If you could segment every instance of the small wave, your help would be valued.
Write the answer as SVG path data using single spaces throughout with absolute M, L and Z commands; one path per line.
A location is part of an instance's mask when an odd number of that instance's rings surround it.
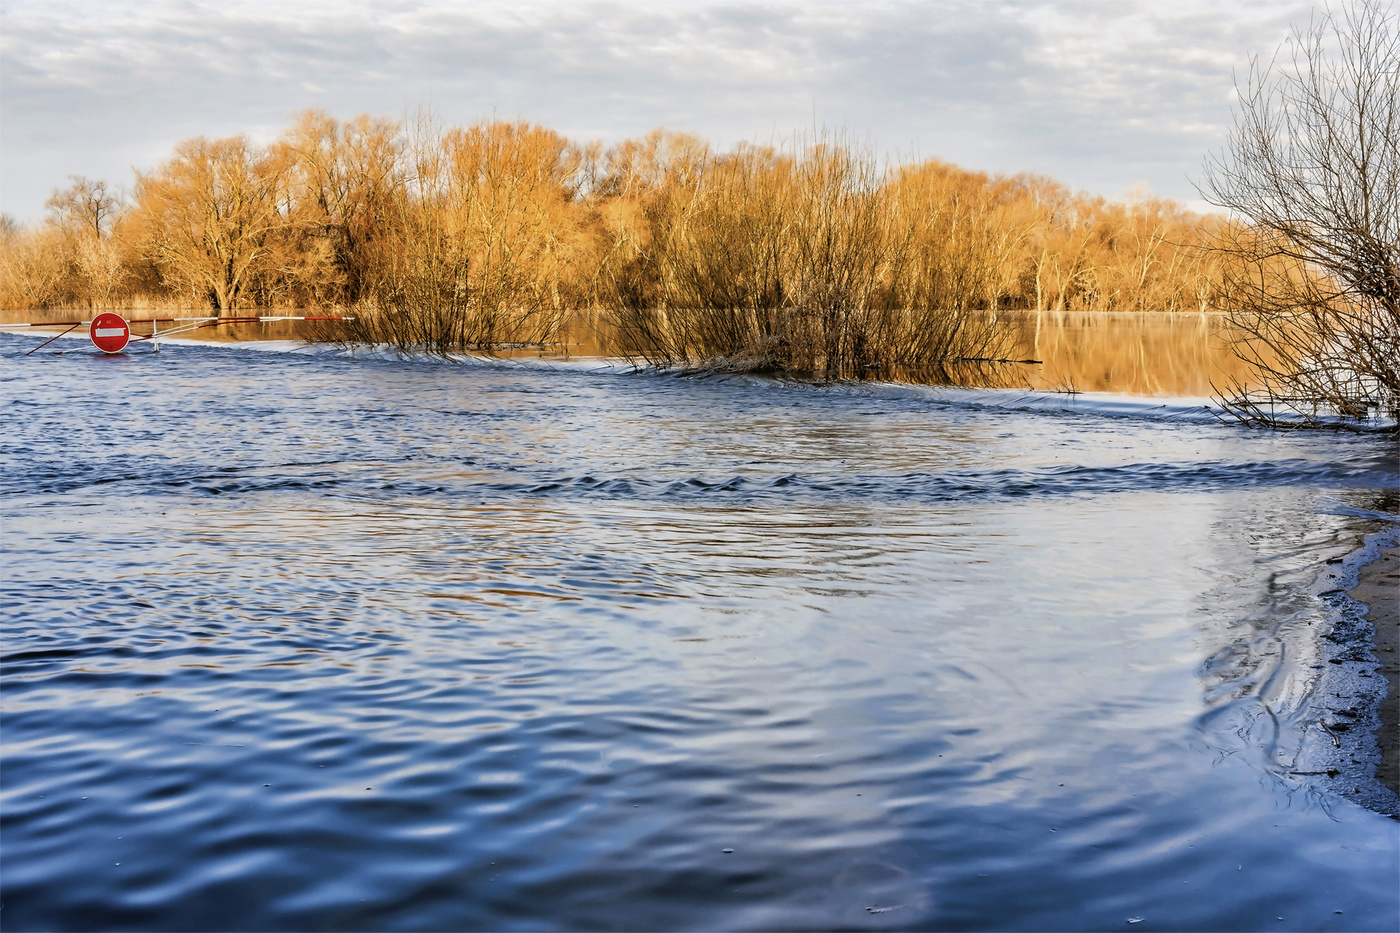
M 25 476 L 0 481 L 0 491 L 9 494 L 62 494 L 88 488 L 121 485 L 127 493 L 195 492 L 207 495 L 335 489 L 370 498 L 394 497 L 485 496 L 516 499 L 560 496 L 652 500 L 706 500 L 748 502 L 801 499 L 882 501 L 953 502 L 996 498 L 1051 497 L 1318 484 L 1348 484 L 1384 488 L 1400 485 L 1400 477 L 1381 462 L 1330 463 L 1299 459 L 1262 462 L 1137 463 L 1105 467 L 1066 465 L 1034 469 L 967 470 L 881 474 L 832 472 L 666 477 L 575 475 L 529 476 L 526 470 L 507 467 L 488 469 L 441 466 L 432 482 L 398 477 L 391 461 L 325 461 L 233 467 L 155 463 L 122 459 L 110 463 L 33 463 Z
M 561 476 L 522 482 L 444 483 L 420 490 L 425 493 L 490 491 L 508 497 L 585 496 L 632 499 L 748 501 L 799 500 L 953 502 L 994 498 L 1042 496 L 1050 497 L 1141 492 L 1344 483 L 1394 485 L 1400 478 L 1371 464 L 1337 464 L 1292 460 L 1261 463 L 1140 463 L 1114 467 L 1060 466 L 1031 470 L 952 471 L 943 473 L 913 472 L 890 474 L 785 473 L 777 476 L 739 475 L 715 478 L 698 475 L 675 479 L 636 477 Z M 397 486 L 395 492 L 405 492 L 413 487 Z

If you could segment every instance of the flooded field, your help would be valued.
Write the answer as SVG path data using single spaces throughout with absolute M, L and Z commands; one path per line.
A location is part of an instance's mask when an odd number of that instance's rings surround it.
M 1400 922 L 1400 823 L 1376 812 L 1394 801 L 1366 775 L 1380 682 L 1347 588 L 1365 551 L 1394 536 L 1398 477 L 1391 438 L 1253 432 L 1218 423 L 1192 402 L 1030 392 L 660 376 L 578 359 L 445 363 L 277 344 L 140 346 L 110 358 L 77 341 L 25 358 L 36 339 L 0 334 L 3 669 L 0 865 L 5 930 L 896 929 L 984 930 L 1394 930 Z M 1206 395 L 1198 376 L 1126 374 L 1092 328 L 1063 321 L 1053 342 L 1042 319 L 1038 346 L 1048 382 L 1168 396 Z M 1174 361 L 1177 346 L 1144 324 L 1143 358 Z M 1341 741 L 1320 722 L 1354 722 Z

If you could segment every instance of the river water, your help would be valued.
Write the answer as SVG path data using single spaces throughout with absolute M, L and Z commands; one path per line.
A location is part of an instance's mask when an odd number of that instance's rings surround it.
M 3 744 L 0 883 L 5 930 L 897 929 L 988 930 L 1394 930 L 1400 922 L 1400 823 L 1359 804 L 1386 800 L 1364 775 L 1377 678 L 1355 607 L 1343 593 L 1366 549 L 1393 536 L 1397 468 L 1390 442 L 1376 436 L 1254 432 L 1218 423 L 1187 402 L 891 386 L 808 386 L 737 377 L 684 379 L 586 363 L 412 361 L 276 345 L 139 347 L 109 358 L 78 344 L 24 358 L 35 338 L 2 336 Z

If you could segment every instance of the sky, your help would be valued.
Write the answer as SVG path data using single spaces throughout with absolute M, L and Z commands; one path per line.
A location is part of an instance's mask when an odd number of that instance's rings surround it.
M 448 125 L 493 118 L 529 120 L 579 140 L 619 141 L 659 127 L 695 133 L 722 149 L 743 141 L 781 144 L 816 130 L 838 131 L 898 162 L 936 158 L 988 173 L 1034 172 L 1106 198 L 1164 196 L 1206 210 L 1192 185 L 1205 155 L 1225 142 L 1235 95 L 1234 72 L 1246 72 L 1250 54 L 1272 55 L 1295 24 L 1306 25 L 1314 5 L 1293 0 L 1134 2 L 713 2 L 709 0 L 446 2 L 422 0 L 395 2 L 204 0 L 0 0 L 0 210 L 25 223 L 42 220 L 46 198 L 75 174 L 130 187 L 134 170 L 152 170 L 186 137 L 239 135 L 270 142 L 305 108 L 319 108 L 345 120 L 361 113 L 398 118 L 426 104 Z

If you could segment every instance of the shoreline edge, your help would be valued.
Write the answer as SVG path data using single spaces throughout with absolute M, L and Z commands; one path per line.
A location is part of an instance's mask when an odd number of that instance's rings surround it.
M 1382 549 L 1380 556 L 1359 568 L 1356 586 L 1348 594 L 1367 609 L 1366 615 L 1373 628 L 1373 654 L 1387 683 L 1387 691 L 1381 703 L 1379 712 L 1381 725 L 1377 733 L 1380 758 L 1376 773 L 1377 781 L 1400 795 L 1400 545 L 1392 544 Z

